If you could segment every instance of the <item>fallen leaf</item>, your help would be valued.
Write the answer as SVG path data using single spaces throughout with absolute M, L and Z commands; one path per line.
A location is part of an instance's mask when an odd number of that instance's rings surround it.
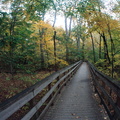
M 104 117 L 105 120 L 108 118 L 106 117 Z
M 81 117 L 79 116 L 74 117 L 77 119 Z
M 73 113 L 71 114 L 74 116 L 77 114 Z

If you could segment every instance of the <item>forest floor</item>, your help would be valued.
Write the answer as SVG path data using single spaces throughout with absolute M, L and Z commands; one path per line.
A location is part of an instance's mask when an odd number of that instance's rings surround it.
M 48 72 L 50 71 L 41 71 L 37 72 L 33 74 L 29 74 L 17 73 L 13 75 L 13 76 L 12 78 L 11 74 L 7 73 L 0 73 L 0 103 L 1 103 L 7 99 L 22 91 L 28 87 L 29 87 L 39 81 L 53 73 L 55 71 Z

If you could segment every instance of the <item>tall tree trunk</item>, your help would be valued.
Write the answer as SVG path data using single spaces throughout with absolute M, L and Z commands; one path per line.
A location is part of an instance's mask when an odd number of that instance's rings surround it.
M 107 42 L 106 39 L 104 32 L 103 31 L 102 35 L 104 43 L 105 50 L 105 54 L 110 65 L 110 63 L 111 63 L 109 55 Z
M 66 36 L 68 36 L 68 32 L 67 23 L 67 16 L 65 14 L 65 26 Z
M 68 35 L 70 38 L 71 33 L 71 29 L 72 21 L 72 14 L 70 17 L 69 29 L 69 33 Z
M 66 32 L 65 39 L 66 53 L 66 61 L 70 62 L 69 61 L 69 51 L 68 47 L 69 35 L 67 25 L 67 16 L 65 14 L 65 28 Z
M 56 56 L 57 58 L 56 49 L 56 40 L 55 42 L 56 38 L 56 31 L 54 31 L 53 42 L 54 40 L 54 58 L 55 64 L 54 68 L 55 66 L 55 71 L 57 71 L 57 65 Z
M 57 10 L 55 10 L 54 18 L 53 27 L 54 29 L 55 26 L 57 13 Z
M 68 41 L 69 40 L 68 36 L 65 36 L 66 42 L 65 44 L 66 48 L 66 61 L 69 62 L 69 54 Z
M 77 37 L 76 35 L 77 39 L 76 37 L 77 43 L 77 50 L 78 60 L 80 60 L 81 59 L 80 54 L 81 54 L 80 49 L 80 43 L 81 33 L 80 32 L 81 26 L 80 17 L 78 21 L 77 19 Z
M 65 12 L 65 26 L 66 34 L 65 38 L 66 42 L 66 61 L 70 62 L 69 55 L 69 47 L 68 46 L 71 33 L 71 28 L 72 20 L 72 16 L 71 14 L 70 19 L 69 26 L 66 26 L 68 25 L 67 22 L 67 16 Z M 68 28 L 69 27 L 69 30 Z
M 44 36 L 44 42 L 46 49 L 47 61 L 48 68 L 50 64 L 49 61 L 49 55 L 47 50 L 48 50 L 47 42 L 46 41 Z M 45 32 L 44 35 L 45 37 Z M 48 69 L 49 71 L 49 68 Z
M 41 31 L 39 28 L 40 41 L 40 53 L 41 65 L 41 69 L 45 68 L 45 64 L 44 55 L 43 42 L 44 29 L 43 27 Z M 45 7 L 44 5 L 44 9 L 42 13 L 42 21 L 44 21 L 45 17 Z M 41 16 L 41 12 L 39 10 L 39 16 Z M 44 1 L 46 4 L 46 0 Z
M 42 41 L 43 38 L 44 30 L 43 28 L 41 32 L 39 28 L 40 41 L 40 50 L 41 62 L 41 68 L 42 68 L 46 67 L 44 66 L 45 64 L 44 57 L 43 44 L 43 39 Z
M 10 62 L 10 72 L 12 75 L 13 77 L 13 61 L 12 63 L 13 57 L 13 50 L 12 46 L 13 38 L 13 25 L 12 24 L 14 23 L 11 23 L 10 32 L 10 37 L 11 35 L 9 46 L 10 44 L 10 51 L 9 49 L 10 59 L 11 59 Z
M 111 59 L 112 71 L 112 77 L 114 77 L 114 56 L 115 48 L 114 43 L 111 32 L 110 28 L 109 23 L 107 24 L 108 28 L 108 32 L 110 37 L 111 45 Z
M 85 55 L 84 51 L 85 43 L 83 39 L 82 50 L 82 59 L 85 60 Z
M 16 46 L 13 46 L 13 44 L 14 38 L 13 40 L 14 35 L 14 31 L 16 20 L 16 16 L 12 16 L 12 20 L 10 24 L 10 44 L 9 42 L 10 48 L 10 52 L 9 50 L 10 56 L 10 60 L 11 58 L 10 63 L 10 72 L 12 76 L 12 80 L 13 78 L 13 71 L 14 73 L 13 68 L 14 70 L 13 63 L 13 56 L 14 48 L 12 48 Z
M 54 48 L 54 62 L 55 60 L 54 68 L 56 72 L 57 70 L 57 63 L 56 59 L 57 55 L 56 50 L 56 33 L 55 26 L 56 20 L 57 10 L 55 4 L 54 5 L 55 12 L 54 17 L 53 28 L 54 32 L 53 36 Z
M 80 36 L 78 36 L 76 42 L 77 40 L 77 50 L 78 60 L 80 60 Z
M 92 42 L 93 54 L 94 60 L 94 64 L 96 62 L 95 49 L 94 45 L 94 41 L 92 33 L 90 31 L 90 34 Z
M 102 49 L 101 48 L 102 38 L 100 34 L 100 38 L 99 47 L 99 59 L 103 58 L 102 57 L 101 54 L 102 56 Z

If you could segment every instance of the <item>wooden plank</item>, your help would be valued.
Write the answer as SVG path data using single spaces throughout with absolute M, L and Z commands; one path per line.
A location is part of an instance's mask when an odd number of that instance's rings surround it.
M 95 74 L 104 82 L 115 92 L 116 92 L 119 97 L 120 97 L 120 86 L 114 82 L 116 81 L 114 80 L 108 76 L 105 75 L 99 71 L 90 63 L 89 64 L 90 67 L 94 73 Z
M 49 107 L 59 92 L 67 81 L 66 81 L 63 83 L 62 84 L 59 88 L 55 94 L 52 98 L 51 100 L 47 105 L 40 115 L 37 120 L 40 120 Z
M 56 73 L 55 73 L 44 79 L 42 81 L 37 84 L 37 83 L 31 87 L 31 89 L 29 91 L 25 90 L 25 94 L 23 90 L 22 94 L 23 92 L 25 96 L 24 96 L 21 94 L 19 94 L 19 96 L 13 98 L 16 98 L 11 100 L 13 101 L 8 101 L 10 102 L 3 105 L 5 106 L 0 105 L 3 107 L 1 107 L 0 116 L 2 116 L 1 119 L 4 120 L 6 119 L 19 109 L 28 102 L 32 99 L 40 92 L 50 83 L 55 79 L 61 74 L 65 72 L 67 70 L 71 69 L 71 68 L 76 66 L 77 65 L 81 63 L 79 62 L 76 63 L 61 70 Z
M 98 75 L 101 79 L 102 80 L 105 82 L 106 82 L 106 84 L 110 86 L 110 88 L 111 86 L 114 91 L 119 93 L 119 97 L 120 95 L 120 83 L 118 86 L 118 82 L 117 84 L 114 79 L 109 77 L 109 76 L 106 75 L 99 71 L 89 62 L 89 65 L 96 75 Z
M 117 97 L 117 105 L 119 108 L 120 110 L 120 97 L 118 95 Z
M 33 96 L 33 92 L 30 93 L 16 102 L 6 109 L 0 112 L 0 118 L 1 120 L 5 120 L 16 111 L 19 109 L 30 100 L 31 100 L 32 97 L 33 99 L 34 94 Z
M 111 98 L 111 96 L 109 96 L 105 89 L 104 85 L 100 85 L 100 84 L 96 79 L 94 76 L 97 75 L 98 79 L 99 77 L 101 81 L 105 83 L 104 84 L 110 87 L 110 89 L 111 89 L 115 92 L 116 92 L 117 95 L 120 96 L 120 87 L 114 83 L 114 82 L 110 80 L 105 76 L 98 71 L 93 69 L 95 68 L 90 65 L 92 75 L 94 78 L 93 82 L 94 81 L 96 85 L 95 87 L 98 88 L 96 87 L 100 88 L 100 89 L 104 95 L 105 96 L 107 97 L 108 101 L 112 106 L 115 111 L 116 116 L 117 114 L 118 119 L 120 119 L 120 113 L 119 115 L 120 111 L 120 110 L 117 106 L 115 102 L 114 104 L 114 102 Z M 110 110 L 108 110 L 109 107 L 107 105 L 98 90 L 97 91 L 98 93 L 100 98 L 101 98 L 102 101 L 109 115 L 111 120 L 112 120 L 112 115 L 110 114 Z
M 112 99 L 111 98 L 107 93 L 103 87 L 104 87 L 99 84 L 96 80 L 96 84 L 98 86 L 98 88 L 100 88 L 101 91 L 102 91 L 103 94 L 106 96 L 111 105 L 112 105 L 118 117 L 119 117 L 120 120 L 120 114 L 119 113 L 120 113 L 120 111 Z M 102 99 L 103 99 L 103 98 Z M 104 100 L 103 100 L 104 101 Z M 107 105 L 106 106 L 107 106 Z
M 21 119 L 24 120 L 29 120 L 37 111 L 43 104 L 52 93 L 59 84 L 59 83 L 65 79 L 71 72 L 70 72 L 64 76 L 47 92 L 49 93 L 46 93 L 46 94 L 33 108 Z
M 64 76 L 49 90 L 47 94 L 46 92 L 46 94 L 33 108 L 21 119 L 24 120 L 29 120 L 37 111 L 43 104 L 48 98 L 57 87 L 60 83 L 61 82 L 75 70 L 78 66 L 76 66 L 76 67 Z M 66 83 L 66 82 L 65 81 L 65 83 Z
M 70 76 L 71 74 L 74 70 L 73 70 L 69 72 L 67 76 L 69 76 L 68 80 L 67 80 L 63 83 L 62 84 L 56 92 L 52 99 L 51 100 L 45 108 L 40 115 L 37 120 L 41 119 L 44 114 L 47 110 L 55 98 L 64 85 L 65 83 L 66 85 L 66 82 L 72 77 Z M 75 68 L 76 69 L 78 66 Z M 64 79 L 64 78 L 63 77 L 63 79 Z
M 114 92 L 118 93 L 119 97 L 120 95 L 120 88 L 119 87 L 115 87 L 117 86 L 113 83 L 112 83 L 103 77 L 99 74 L 96 75 L 101 78 L 101 81 L 104 81 Z

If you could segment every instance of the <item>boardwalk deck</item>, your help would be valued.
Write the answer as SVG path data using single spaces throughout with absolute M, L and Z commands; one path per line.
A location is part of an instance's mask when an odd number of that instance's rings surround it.
M 70 83 L 67 86 L 62 94 L 58 97 L 53 106 L 50 107 L 46 113 L 42 120 L 77 120 L 75 119 L 84 120 L 104 120 L 103 116 L 101 114 L 100 109 L 96 103 L 95 105 L 95 101 L 93 97 L 92 96 L 92 92 L 90 82 L 90 73 L 88 67 L 86 63 L 83 63 L 81 67 L 80 67 L 75 75 L 72 79 Z

